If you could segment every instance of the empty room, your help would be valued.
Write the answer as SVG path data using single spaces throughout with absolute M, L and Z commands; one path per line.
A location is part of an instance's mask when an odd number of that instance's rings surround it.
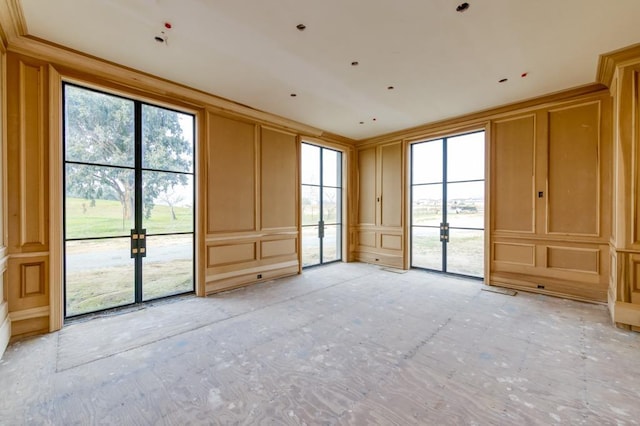
M 329 0 L 226 1 L 216 0 L 2 0 L 0 10 L 0 424 L 73 424 L 506 425 L 539 424 L 632 425 L 640 423 L 640 15 L 638 0 L 449 1 Z

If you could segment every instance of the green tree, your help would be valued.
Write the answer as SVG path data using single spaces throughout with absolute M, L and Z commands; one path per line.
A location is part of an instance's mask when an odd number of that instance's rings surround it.
M 65 154 L 68 161 L 88 164 L 67 164 L 66 183 L 68 196 L 86 198 L 95 203 L 95 199 L 116 199 L 122 204 L 123 226 L 132 218 L 134 206 L 135 126 L 134 101 L 73 86 L 65 86 Z M 192 167 L 192 144 L 183 134 L 178 113 L 158 107 L 143 104 L 141 120 L 142 136 L 142 168 L 180 172 L 190 172 Z M 145 218 L 149 218 L 156 199 L 162 194 L 168 193 L 174 186 L 186 184 L 188 178 L 183 174 L 143 171 L 142 189 Z

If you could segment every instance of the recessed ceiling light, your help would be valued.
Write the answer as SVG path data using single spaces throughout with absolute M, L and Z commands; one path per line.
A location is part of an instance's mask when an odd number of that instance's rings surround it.
M 388 85 L 387 90 L 394 90 L 395 89 L 394 86 L 389 86 Z
M 508 80 L 507 78 L 503 78 L 498 81 L 500 83 L 504 83 L 508 81 Z
M 359 64 L 359 62 L 357 61 L 352 61 L 351 64 L 351 66 L 358 66 Z
M 295 27 L 300 31 L 304 31 L 306 28 L 307 27 L 303 24 L 299 24 Z
M 456 7 L 456 11 L 459 12 L 464 12 L 469 9 L 470 6 L 469 3 L 465 2 L 463 3 L 462 3 Z
M 375 118 L 373 118 L 372 121 L 377 121 L 377 119 Z
M 362 124 L 360 125 L 364 124 L 364 121 L 360 121 L 359 124 Z

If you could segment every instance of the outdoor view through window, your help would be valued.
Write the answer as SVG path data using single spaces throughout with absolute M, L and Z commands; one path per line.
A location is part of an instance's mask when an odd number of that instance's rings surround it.
M 411 266 L 416 267 L 471 276 L 482 277 L 484 272 L 484 219 L 485 133 L 482 131 L 473 133 L 416 143 L 411 146 L 412 170 L 411 185 Z
M 65 237 L 65 316 L 72 316 L 190 291 L 194 289 L 193 242 L 194 220 L 194 116 L 187 114 L 65 83 L 64 87 Z

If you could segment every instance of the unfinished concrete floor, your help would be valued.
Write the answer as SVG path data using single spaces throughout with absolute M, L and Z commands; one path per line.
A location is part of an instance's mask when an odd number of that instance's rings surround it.
M 301 275 L 206 298 L 180 298 L 120 314 L 67 325 L 62 331 L 11 344 L 0 363 L 0 424 L 21 424 L 225 424 L 351 424 L 355 425 L 464 424 L 638 424 L 640 420 L 640 335 L 612 327 L 605 307 L 519 292 L 516 297 L 481 291 L 482 283 L 413 271 L 401 275 L 366 264 L 335 264 L 306 271 Z

